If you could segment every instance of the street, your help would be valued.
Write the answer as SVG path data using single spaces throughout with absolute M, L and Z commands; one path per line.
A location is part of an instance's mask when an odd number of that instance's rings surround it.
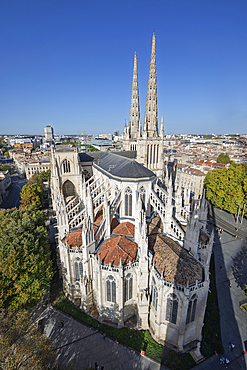
M 12 186 L 8 195 L 6 199 L 0 204 L 0 208 L 6 209 L 10 209 L 14 207 L 15 207 L 19 208 L 20 202 L 20 192 L 22 191 L 22 187 L 27 183 L 27 179 L 25 178 L 21 178 L 17 175 L 19 174 L 15 174 L 11 176 Z

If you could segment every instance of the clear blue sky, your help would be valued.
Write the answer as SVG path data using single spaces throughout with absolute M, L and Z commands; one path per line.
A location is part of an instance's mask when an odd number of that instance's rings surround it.
M 122 133 L 124 122 L 129 116 L 134 51 L 137 51 L 141 115 L 142 124 L 144 119 L 146 93 L 150 58 L 152 33 L 155 29 L 156 38 L 158 89 L 158 106 L 159 122 L 163 113 L 166 133 L 247 133 L 247 0 L 127 0 L 123 1 L 95 0 L 1 0 L 0 5 L 0 134 L 42 134 L 44 126 L 51 125 L 57 134 L 68 134 L 112 132 L 117 129 Z

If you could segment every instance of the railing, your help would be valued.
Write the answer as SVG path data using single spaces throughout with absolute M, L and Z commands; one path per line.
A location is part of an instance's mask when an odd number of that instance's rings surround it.
M 77 200 L 78 196 L 79 195 L 75 196 L 66 206 L 66 210 L 68 210 L 66 211 L 71 210 L 71 204 L 73 208 L 73 206 L 75 201 Z
M 165 217 L 165 207 L 161 200 L 160 199 L 154 191 L 155 190 L 151 189 L 150 198 L 150 204 L 153 206 L 154 210 L 158 212 L 162 220 L 164 226 L 163 217 Z
M 82 210 L 71 219 L 69 221 L 69 226 L 72 228 L 81 226 L 83 222 L 83 217 L 84 219 L 83 215 L 86 209 L 87 208 L 83 208 Z
M 153 186 L 153 188 L 158 197 L 164 205 L 167 203 L 168 198 L 168 194 L 166 190 L 161 187 L 156 183 Z
M 185 235 L 184 231 L 174 218 L 171 221 L 171 225 L 170 229 L 171 231 L 171 235 L 181 240 L 183 240 Z

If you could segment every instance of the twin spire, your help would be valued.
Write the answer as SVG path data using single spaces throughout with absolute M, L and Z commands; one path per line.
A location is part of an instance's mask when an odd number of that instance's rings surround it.
M 156 59 L 155 33 L 153 33 L 152 42 L 152 46 L 150 62 L 149 75 L 147 92 L 143 134 L 146 137 L 154 138 L 159 136 L 158 131 L 158 120 L 157 97 L 157 82 Z M 141 136 L 141 125 L 140 116 L 139 95 L 138 80 L 137 63 L 137 56 L 135 51 L 134 60 L 133 75 L 132 84 L 131 103 L 130 107 L 129 132 L 130 138 L 135 139 Z

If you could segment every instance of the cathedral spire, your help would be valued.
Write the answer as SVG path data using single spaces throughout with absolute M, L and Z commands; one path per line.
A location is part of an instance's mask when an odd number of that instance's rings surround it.
M 158 137 L 158 121 L 157 98 L 157 84 L 156 61 L 156 54 L 155 37 L 155 33 L 153 33 L 151 54 L 150 63 L 149 75 L 147 92 L 146 103 L 145 115 L 144 122 L 144 126 L 147 131 L 147 137 Z
M 131 95 L 130 114 L 129 124 L 130 132 L 130 138 L 137 138 L 138 135 L 139 137 L 140 129 L 140 117 L 139 96 L 138 80 L 137 63 L 137 55 L 135 51 L 134 58 L 133 76 L 132 83 L 132 91 Z

